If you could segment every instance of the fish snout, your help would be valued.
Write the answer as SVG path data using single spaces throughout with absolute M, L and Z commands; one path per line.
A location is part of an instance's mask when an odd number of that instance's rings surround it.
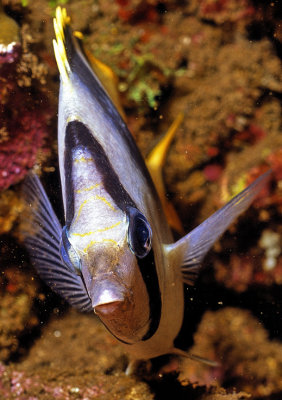
M 94 313 L 97 315 L 101 318 L 111 315 L 116 314 L 120 312 L 120 310 L 124 304 L 124 302 L 122 301 L 115 301 L 111 302 L 100 304 L 94 307 Z
M 96 280 L 96 281 L 92 288 L 92 306 L 95 313 L 102 318 L 104 315 L 104 317 L 120 313 L 125 309 L 126 297 L 124 289 L 119 282 L 114 282 L 108 279 L 104 279 L 100 280 Z
M 134 343 L 139 340 L 144 336 L 148 329 L 150 314 L 149 309 L 144 298 L 136 289 L 136 285 L 129 288 L 126 283 L 114 274 L 105 274 L 98 276 L 96 275 L 95 280 L 93 280 L 89 294 L 91 298 L 93 310 L 111 333 L 118 339 L 126 343 Z
M 130 290 L 120 282 L 109 279 L 102 280 L 100 279 L 95 282 L 92 288 L 92 305 L 94 312 L 113 335 L 120 340 L 127 343 L 132 343 L 139 339 L 138 333 L 139 327 L 144 325 L 143 317 L 140 322 L 140 315 L 135 315 L 135 303 Z

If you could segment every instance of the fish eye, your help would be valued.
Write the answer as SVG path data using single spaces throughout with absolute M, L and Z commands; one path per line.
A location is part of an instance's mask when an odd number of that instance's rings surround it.
M 79 256 L 74 248 L 71 244 L 68 238 L 68 233 L 67 228 L 65 225 L 62 231 L 62 234 L 60 246 L 60 255 L 63 262 L 72 272 L 75 270 L 76 274 L 80 275 L 81 273 L 81 260 Z
M 129 207 L 128 210 L 129 225 L 128 228 L 128 243 L 131 250 L 138 258 L 144 258 L 148 254 L 151 249 L 151 245 L 152 231 L 149 223 L 143 214 L 139 211 L 133 207 Z

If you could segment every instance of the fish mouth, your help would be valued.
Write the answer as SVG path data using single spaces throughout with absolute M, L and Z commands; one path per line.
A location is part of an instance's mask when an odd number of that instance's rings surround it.
M 113 315 L 117 316 L 122 310 L 123 307 L 124 309 L 124 301 L 120 301 L 118 300 L 116 301 L 112 301 L 96 305 L 93 309 L 95 314 L 99 316 L 101 318 Z
M 94 279 L 91 289 L 91 293 L 92 305 L 94 312 L 98 314 L 104 310 L 104 311 L 116 308 L 119 304 L 124 303 L 126 298 L 124 288 L 120 283 L 106 276 L 105 276 Z
M 99 279 L 97 277 L 91 288 L 92 294 L 92 305 L 94 313 L 97 315 L 108 331 L 120 341 L 127 344 L 133 344 L 140 341 L 149 328 L 150 324 L 150 317 L 142 318 L 136 312 L 134 300 L 130 291 L 126 287 L 115 280 L 113 280 L 113 276 L 103 275 Z

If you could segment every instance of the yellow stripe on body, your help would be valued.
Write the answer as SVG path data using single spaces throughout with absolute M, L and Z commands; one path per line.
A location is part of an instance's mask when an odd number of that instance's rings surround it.
M 83 162 L 87 162 L 94 161 L 93 158 L 85 158 L 83 155 L 82 157 L 74 160 L 75 163 Z
M 98 187 L 102 184 L 100 183 L 98 183 L 89 187 L 76 190 L 74 191 L 79 194 L 80 193 L 82 193 L 93 190 L 93 189 Z
M 82 251 L 86 253 L 89 248 L 90 247 L 95 244 L 99 243 L 103 243 L 108 242 L 112 243 L 116 246 L 118 246 L 118 245 L 117 241 L 116 241 L 112 239 L 103 239 L 99 241 L 94 240 L 89 243 Z
M 102 196 L 96 195 L 95 198 L 102 201 L 103 202 L 110 208 L 114 211 L 117 211 L 106 198 Z
M 85 233 L 72 233 L 72 235 L 77 236 L 84 237 L 92 234 L 104 232 L 114 228 L 119 225 L 120 225 L 122 221 L 119 221 L 111 226 L 95 230 L 96 231 L 93 231 Z
M 94 200 L 100 200 L 105 204 L 111 209 L 116 212 L 117 211 L 106 198 L 101 196 L 95 195 L 96 196 L 91 196 L 91 197 L 83 201 L 80 206 L 78 210 L 78 212 L 75 220 L 74 223 L 76 223 L 78 219 L 81 214 L 83 208 L 89 201 Z

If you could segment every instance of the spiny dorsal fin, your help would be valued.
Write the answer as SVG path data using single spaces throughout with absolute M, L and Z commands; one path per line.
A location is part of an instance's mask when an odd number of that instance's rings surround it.
M 56 16 L 53 21 L 56 40 L 54 38 L 53 43 L 54 51 L 56 60 L 61 77 L 63 83 L 65 84 L 69 82 L 70 67 L 67 56 L 65 45 L 65 28 L 70 22 L 70 18 L 67 14 L 65 8 L 61 9 L 61 7 L 57 7 L 56 12 Z
M 118 81 L 117 77 L 111 68 L 93 56 L 91 52 L 84 48 L 83 43 L 83 34 L 78 31 L 72 31 L 70 28 L 70 17 L 68 16 L 65 8 L 57 7 L 56 12 L 56 16 L 54 19 L 54 29 L 56 38 L 53 42 L 55 56 L 63 84 L 67 84 L 70 80 L 71 65 L 71 58 L 74 57 L 74 53 L 80 57 L 83 61 L 94 73 L 98 79 L 124 120 L 126 120 L 126 117 L 122 108 L 119 95 L 118 86 Z

